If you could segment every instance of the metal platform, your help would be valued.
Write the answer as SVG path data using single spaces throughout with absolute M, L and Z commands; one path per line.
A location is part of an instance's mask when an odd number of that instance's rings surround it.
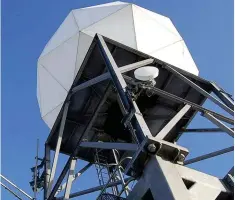
M 229 126 L 233 124 L 233 119 L 225 116 L 203 107 L 202 105 L 207 98 L 219 106 L 230 115 L 234 115 L 233 106 L 233 100 L 219 87 L 214 83 L 205 80 L 147 55 L 104 37 L 100 35 L 96 35 L 77 75 L 45 145 L 45 178 L 44 185 L 45 199 L 52 200 L 60 190 L 65 189 L 65 195 L 56 199 L 68 199 L 94 191 L 101 190 L 98 200 L 105 192 L 106 188 L 122 184 L 122 191 L 118 192 L 114 190 L 114 195 L 119 196 L 124 192 L 129 199 L 141 199 L 149 195 L 155 199 L 163 192 L 167 200 L 184 200 L 192 199 L 189 193 L 191 182 L 198 183 L 196 192 L 200 194 L 209 184 L 205 181 L 197 179 L 198 174 L 190 171 L 182 166 L 225 153 L 233 151 L 233 147 L 231 147 L 196 158 L 185 161 L 189 151 L 185 148 L 180 146 L 175 143 L 186 129 L 197 112 L 213 123 L 222 131 L 234 138 L 234 130 Z M 98 164 L 106 165 L 111 174 L 108 181 L 103 185 L 73 194 L 70 194 L 71 185 L 74 180 L 73 173 L 77 159 L 85 160 L 93 164 L 97 164 L 97 149 L 102 149 L 102 156 L 107 159 Z M 219 198 L 230 199 L 233 191 L 228 187 L 232 187 L 230 175 L 222 181 L 215 177 L 209 177 L 211 186 L 216 189 L 206 196 L 208 200 Z M 133 70 L 146 65 L 156 66 L 159 70 L 159 75 L 156 79 L 155 86 L 152 82 L 144 83 L 134 79 Z M 59 153 L 68 154 L 69 158 L 54 186 L 53 184 Z M 129 181 L 139 180 L 132 193 L 127 189 Z M 52 169 L 50 165 L 50 150 L 54 150 L 55 154 Z M 63 179 L 69 171 L 69 175 L 66 183 L 62 184 Z M 215 93 L 218 98 L 212 97 L 211 92 Z M 123 173 L 131 177 L 124 179 Z M 152 184 L 156 179 L 158 184 Z M 119 180 L 114 179 L 118 174 Z M 230 186 L 225 186 L 225 181 Z M 138 190 L 139 186 L 143 190 Z M 143 187 L 147 183 L 147 187 Z
M 99 48 L 96 44 L 96 40 L 94 40 L 88 54 L 79 71 L 67 98 L 70 98 L 70 104 L 68 110 L 62 142 L 60 151 L 66 154 L 70 155 L 75 147 L 78 139 L 82 134 L 87 124 L 91 118 L 100 99 L 104 94 L 107 87 L 110 81 L 105 63 L 100 54 Z M 164 63 L 141 53 L 136 51 L 130 51 L 109 39 L 108 46 L 116 63 L 123 75 L 134 78 L 134 69 L 139 66 L 136 63 L 153 65 L 159 68 L 159 75 L 156 81 L 155 87 L 197 104 L 200 105 L 205 101 L 206 97 L 168 70 L 164 67 Z M 108 142 L 122 142 L 135 143 L 130 132 L 123 126 L 121 122 L 123 115 L 118 103 L 118 96 L 115 87 L 111 87 L 107 99 L 98 113 L 91 129 L 83 138 L 83 142 L 95 142 L 99 141 Z M 139 94 L 136 102 L 150 131 L 152 136 L 156 136 L 169 121 L 183 108 L 185 103 L 174 102 L 158 95 L 143 91 Z M 164 139 L 170 142 L 177 140 L 182 128 L 186 128 L 195 115 L 196 111 L 189 108 L 185 110 L 184 118 L 180 119 L 178 123 Z M 59 131 L 63 108 L 48 138 L 47 142 L 54 151 L 55 149 Z M 212 92 L 212 85 L 207 81 L 188 73 L 182 73 L 194 83 L 198 85 L 207 92 Z M 91 148 L 81 148 L 78 152 L 77 156 L 85 161 L 93 162 L 94 152 Z M 133 90 L 133 86 L 127 81 L 127 87 Z M 113 162 L 111 158 L 109 162 Z

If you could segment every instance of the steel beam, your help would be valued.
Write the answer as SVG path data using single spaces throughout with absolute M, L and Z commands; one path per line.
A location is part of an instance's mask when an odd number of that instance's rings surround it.
M 73 198 L 87 194 L 89 194 L 100 190 L 104 188 L 104 185 L 100 185 L 102 186 L 99 186 L 91 188 L 78 192 L 70 194 L 69 198 L 71 199 Z M 109 183 L 107 186 L 108 188 L 111 187 L 122 184 L 122 181 L 114 181 L 116 182 Z M 125 178 L 125 180 L 124 178 L 125 182 L 127 182 L 131 179 L 133 178 Z M 59 198 L 55 198 L 58 200 L 63 200 L 63 197 L 57 197 Z
M 59 155 L 60 151 L 61 143 L 62 143 L 62 139 L 64 131 L 64 129 L 66 121 L 68 111 L 70 102 L 69 101 L 67 102 L 66 103 L 64 107 L 63 114 L 61 121 L 59 132 L 58 138 L 57 141 L 56 148 L 53 161 L 52 169 L 50 174 L 50 178 L 48 186 L 48 192 L 50 192 L 53 184 L 55 174 L 58 160 Z
M 216 125 L 229 135 L 232 137 L 234 137 L 234 131 L 230 128 L 224 124 L 219 120 L 209 113 L 205 112 L 205 113 L 201 115 L 205 117 L 206 117 L 206 118 Z
M 145 136 L 151 136 L 151 133 L 140 112 L 136 103 L 129 98 L 128 97 L 127 90 L 126 92 L 127 85 L 120 71 L 105 42 L 102 36 L 97 34 L 98 45 L 100 49 L 101 54 L 103 58 L 116 88 L 121 100 L 124 107 L 126 111 L 130 112 L 131 109 L 134 109 L 135 111 L 133 118 L 135 121 L 134 123 L 136 131 L 136 135 L 138 139 L 138 143 L 141 143 L 143 139 L 144 140 Z
M 127 143 L 121 143 L 105 142 L 81 142 L 80 146 L 84 148 L 88 148 L 103 149 L 114 149 L 128 151 L 136 151 L 138 149 L 138 145 L 137 144 Z
M 69 197 L 71 189 L 74 176 L 74 171 L 76 164 L 77 159 L 74 159 L 71 161 L 70 168 L 67 181 L 64 195 L 64 200 L 69 200 Z
M 174 164 L 168 161 L 163 160 L 161 157 L 156 156 L 152 156 L 146 164 L 141 177 L 138 182 L 130 193 L 126 200 L 133 200 L 131 199 L 139 200 L 143 199 L 144 196 L 148 190 L 150 190 L 154 199 L 175 200 L 188 200 L 192 199 L 189 196 L 188 191 L 185 185 Z
M 50 148 L 48 144 L 45 144 L 45 173 L 44 188 L 44 200 L 46 200 L 48 196 L 47 197 L 48 193 L 48 187 L 50 179 L 51 168 L 50 161 L 51 160 L 50 155 Z
M 32 197 L 25 192 L 13 183 L 5 177 L 4 176 L 0 174 L 1 178 L 2 178 L 15 188 L 23 194 L 28 198 L 32 200 L 33 200 L 33 197 Z
M 185 82 L 200 93 L 206 97 L 219 106 L 226 111 L 232 115 L 234 115 L 234 111 L 226 105 L 222 103 L 222 102 L 215 98 L 210 94 L 196 84 L 194 83 L 189 79 L 182 74 L 180 73 L 179 72 L 168 65 L 164 65 L 164 69 L 165 68 L 171 72 L 180 79 Z
M 233 99 L 226 94 L 216 83 L 212 82 L 211 81 L 211 85 L 213 86 L 213 92 L 227 105 L 230 109 L 234 110 L 234 104 Z
M 220 128 L 203 128 L 199 129 L 195 128 L 196 129 L 182 129 L 181 132 L 186 133 L 214 133 L 223 132 L 225 131 Z M 232 130 L 234 130 L 233 127 Z
M 185 161 L 184 164 L 184 165 L 188 165 L 194 163 L 207 159 L 217 156 L 233 151 L 234 151 L 234 146 L 229 147 L 224 149 L 209 153 L 210 154 L 207 154 L 191 159 Z
M 162 96 L 162 97 L 170 100 L 176 102 L 190 105 L 192 108 L 193 109 L 198 111 L 202 113 L 206 112 L 210 113 L 217 118 L 228 123 L 233 125 L 234 124 L 234 120 L 217 113 L 203 107 L 197 104 L 182 98 L 165 91 L 162 90 L 158 88 L 154 87 L 149 87 L 151 86 L 146 87 L 145 85 L 141 85 L 141 87 L 145 89 L 149 89 L 153 91 L 156 94 Z M 132 78 L 125 75 L 123 75 L 126 81 L 127 80 L 130 84 L 135 84 L 132 82 L 134 82 Z
M 80 170 L 78 170 L 80 171 L 76 173 L 73 178 L 73 181 L 75 181 L 75 179 L 76 179 L 82 175 L 87 169 L 90 169 L 88 168 L 92 166 L 92 163 L 90 163 L 88 164 Z M 55 196 L 60 192 L 66 188 L 66 181 L 64 184 L 60 186 L 60 187 L 55 195 Z
M 102 107 L 108 96 L 110 91 L 111 85 L 109 84 L 105 91 L 105 92 L 102 98 L 98 104 L 95 110 L 93 115 L 84 131 L 78 140 L 77 143 L 76 147 L 73 152 L 70 156 L 67 162 L 58 179 L 48 199 L 48 200 L 52 200 L 54 197 L 65 176 L 70 166 L 70 164 L 72 160 L 77 154 L 80 148 L 80 144 L 84 135 L 86 135 L 91 129 L 94 122 L 97 117 L 98 113 Z
M 118 173 L 122 182 L 122 185 L 124 189 L 126 197 L 127 197 L 129 193 L 128 192 L 126 188 L 125 183 L 121 169 L 121 168 L 119 164 L 119 163 L 115 150 L 111 150 L 113 151 L 113 156 L 114 154 L 115 161 L 117 165 L 118 171 Z
M 152 58 L 141 61 L 131 64 L 124 66 L 119 68 L 120 72 L 123 73 L 139 68 L 145 66 L 149 64 L 152 64 L 154 61 L 154 59 L 150 59 Z
M 230 170 L 223 179 L 222 179 L 225 184 L 234 192 L 234 168 L 233 166 Z
M 110 73 L 108 72 L 94 78 L 83 83 L 77 86 L 72 89 L 72 94 L 73 94 L 81 90 L 96 84 L 106 80 L 110 78 Z M 125 72 L 145 66 L 145 65 L 153 63 L 154 60 L 152 59 L 148 59 L 141 61 L 131 64 L 118 68 L 118 71 L 119 69 L 121 73 L 125 73 Z
M 83 83 L 77 86 L 72 89 L 72 94 L 73 94 L 81 90 L 96 84 L 105 80 L 106 80 L 110 78 L 110 74 L 108 73 L 104 73 L 106 74 L 103 74 L 94 78 Z
M 24 200 L 9 188 L 7 186 L 0 182 L 1 186 L 3 187 L 13 195 L 18 199 L 20 200 Z
M 189 105 L 185 105 L 169 122 L 167 124 L 155 137 L 156 137 L 160 139 L 164 139 L 168 137 L 166 136 L 168 136 L 170 132 L 175 126 L 182 118 L 190 109 L 192 107 Z
M 34 199 L 36 199 L 37 191 L 37 172 L 38 168 L 37 170 L 38 164 L 38 158 L 39 144 L 39 139 L 37 139 L 37 143 L 36 156 L 36 164 L 34 170 Z

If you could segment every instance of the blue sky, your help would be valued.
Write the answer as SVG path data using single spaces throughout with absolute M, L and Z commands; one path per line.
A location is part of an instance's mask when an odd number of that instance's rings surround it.
M 36 151 L 36 139 L 40 138 L 40 156 L 43 157 L 43 152 L 44 142 L 49 134 L 49 130 L 46 125 L 41 119 L 38 105 L 36 97 L 36 68 L 37 60 L 40 54 L 47 42 L 70 11 L 74 9 L 109 2 L 100 0 L 87 1 L 83 0 L 42 0 L 38 1 L 26 0 L 2 0 L 2 93 L 2 147 L 1 145 L 2 155 L 1 157 L 2 163 L 1 169 L 3 174 L 30 194 L 33 194 L 28 183 L 31 179 L 32 175 L 30 169 L 34 164 L 34 159 Z M 200 71 L 200 76 L 207 79 L 215 81 L 227 91 L 233 93 L 234 87 L 233 78 L 234 74 L 233 63 L 233 0 L 201 0 L 193 1 L 183 0 L 179 1 L 171 0 L 137 0 L 135 1 L 129 1 L 163 15 L 170 17 L 185 41 Z M 218 133 L 216 134 L 189 134 L 183 137 L 179 143 L 193 151 L 190 157 L 192 157 L 230 146 L 234 143 L 226 134 Z M 233 162 L 233 152 L 192 166 L 202 171 L 221 177 L 229 170 Z M 87 174 L 84 174 L 72 190 L 84 189 L 96 184 L 94 169 Z M 201 121 L 198 116 L 195 122 L 190 126 L 195 127 L 200 124 L 204 127 L 214 127 L 210 123 L 205 120 Z M 15 198 L 2 189 L 2 199 L 13 199 Z M 59 161 L 60 168 L 66 159 L 64 155 Z M 84 197 L 80 199 L 95 199 L 95 194 L 88 197 Z M 78 162 L 77 168 L 81 168 L 85 162 Z M 217 108 L 208 103 L 206 105 L 214 110 Z

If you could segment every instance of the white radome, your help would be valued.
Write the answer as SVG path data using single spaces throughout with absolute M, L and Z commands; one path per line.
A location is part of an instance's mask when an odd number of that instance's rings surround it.
M 155 13 L 135 5 L 122 2 L 115 2 L 74 10 L 72 10 L 45 47 L 38 60 L 37 75 L 37 96 L 42 118 L 51 129 L 58 115 L 69 90 L 84 58 L 95 34 L 98 33 L 114 40 L 157 58 L 193 74 L 198 75 L 199 71 L 193 60 L 185 43 L 169 18 Z
M 159 71 L 158 68 L 157 68 L 153 66 L 145 66 L 140 68 L 139 68 L 134 71 L 134 74 L 135 78 L 141 81 L 149 81 L 154 79 L 159 75 Z

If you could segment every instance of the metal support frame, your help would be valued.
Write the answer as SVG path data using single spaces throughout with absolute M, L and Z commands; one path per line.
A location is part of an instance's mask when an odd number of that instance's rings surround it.
M 134 101 L 130 102 L 130 98 L 128 98 L 128 95 L 126 90 L 127 86 L 127 85 L 124 79 L 119 70 L 117 65 L 112 56 L 102 36 L 101 35 L 97 35 L 98 45 L 101 52 L 101 54 L 104 60 L 113 81 L 121 100 L 125 110 L 128 111 L 132 108 L 135 109 L 135 113 L 132 119 L 135 120 L 136 127 L 136 134 L 139 144 L 143 141 L 146 136 L 151 136 L 151 133 L 148 127 L 139 111 L 138 107 Z
M 50 148 L 48 144 L 45 144 L 45 172 L 44 187 L 44 200 L 46 200 L 48 196 L 48 189 L 50 178 L 51 168 L 50 161 L 51 163 L 50 152 Z
M 220 155 L 233 151 L 234 151 L 234 146 L 233 146 L 220 150 L 207 154 L 201 156 L 188 160 L 187 159 L 184 163 L 184 165 L 187 165 L 197 162 L 207 159 Z
M 234 190 L 234 167 L 232 167 L 223 179 L 223 181 L 233 192 Z
M 111 78 L 109 72 L 108 72 L 106 73 L 105 73 L 96 77 L 77 86 L 72 89 L 72 94 L 73 94 L 81 90 L 101 82 Z M 121 72 L 119 73 L 124 73 L 130 71 L 144 66 L 150 64 L 152 64 L 154 60 L 152 59 L 148 59 L 141 61 L 131 64 L 118 68 L 118 70 Z
M 220 128 L 193 128 L 191 129 L 182 129 L 182 132 L 185 133 L 218 133 L 223 132 L 225 131 Z M 234 130 L 234 128 L 232 128 L 230 129 Z
M 185 105 L 169 122 L 167 124 L 159 133 L 157 133 L 156 137 L 160 139 L 165 139 L 169 134 L 169 133 L 172 129 L 182 118 L 190 109 L 192 107 L 189 105 Z
M 81 191 L 74 193 L 70 194 L 69 198 L 71 199 L 73 198 L 87 194 L 89 194 L 103 189 L 105 186 L 104 185 L 100 185 L 102 186 L 92 187 L 92 188 Z M 118 180 L 120 181 L 117 181 L 110 183 L 106 186 L 108 188 L 111 187 L 116 186 L 122 184 L 122 181 Z M 125 178 L 124 181 L 127 182 L 131 179 L 133 178 Z M 58 200 L 63 200 L 63 197 L 57 197 L 59 198 L 55 198 Z
M 77 142 L 76 148 L 75 148 L 73 152 L 70 156 L 66 164 L 59 177 L 57 181 L 48 198 L 48 200 L 52 200 L 54 197 L 65 176 L 70 166 L 71 162 L 75 156 L 76 156 L 78 151 L 80 147 L 80 144 L 84 135 L 86 135 L 90 130 L 98 114 L 98 113 L 106 100 L 109 94 L 111 86 L 109 84 L 106 90 L 104 95 L 97 106 L 95 110 L 93 115 L 84 131 Z
M 70 166 L 70 168 L 67 181 L 65 190 L 64 199 L 65 200 L 69 200 L 69 196 L 72 185 L 73 180 L 74 176 L 74 171 L 76 164 L 77 159 L 75 158 L 74 158 L 71 163 Z
M 142 87 L 146 89 L 150 89 L 152 91 L 156 94 L 159 95 L 164 98 L 168 99 L 177 103 L 182 103 L 190 105 L 192 108 L 193 109 L 202 113 L 207 112 L 211 114 L 217 118 L 223 121 L 233 125 L 234 124 L 234 120 L 230 118 L 226 117 L 211 110 L 205 108 L 197 104 L 182 98 L 170 93 L 155 87 L 147 86 L 147 87 L 144 85 L 139 85 Z M 122 76 L 131 84 L 135 84 L 133 82 L 133 79 L 125 75 Z
M 58 193 L 66 188 L 64 196 L 55 199 L 69 199 L 93 192 L 101 190 L 97 200 L 102 196 L 104 192 L 108 187 L 113 187 L 122 184 L 123 188 L 120 192 L 115 194 L 119 196 L 125 191 L 128 199 L 142 199 L 146 192 L 150 189 L 155 200 L 159 198 L 169 200 L 190 200 L 194 192 L 199 191 L 208 187 L 207 183 L 203 179 L 193 179 L 197 184 L 191 194 L 183 179 L 190 180 L 189 173 L 199 176 L 198 172 L 192 172 L 181 165 L 186 165 L 226 153 L 232 151 L 235 147 L 231 147 L 185 161 L 184 160 L 188 153 L 188 150 L 175 144 L 165 141 L 171 131 L 190 109 L 200 112 L 203 116 L 207 118 L 219 127 L 219 129 L 201 129 L 203 130 L 196 129 L 196 131 L 226 131 L 232 138 L 234 134 L 233 129 L 226 126 L 221 121 L 233 124 L 233 120 L 197 104 L 157 88 L 145 85 L 140 83 L 139 86 L 143 89 L 147 89 L 162 97 L 184 105 L 156 136 L 152 138 L 152 135 L 136 103 L 131 97 L 127 88 L 127 82 L 133 84 L 132 78 L 121 74 L 158 61 L 156 59 L 150 58 L 131 64 L 122 67 L 118 67 L 103 37 L 97 34 L 95 40 L 106 65 L 108 72 L 87 81 L 71 89 L 71 95 L 81 90 L 106 80 L 111 80 L 114 84 L 117 90 L 118 103 L 124 116 L 122 123 L 129 129 L 132 134 L 136 144 L 127 143 L 103 142 L 83 142 L 82 139 L 91 129 L 96 118 L 102 106 L 107 98 L 111 87 L 110 82 L 104 94 L 101 98 L 85 129 L 76 143 L 75 147 L 59 177 L 53 189 L 51 190 L 55 173 L 65 123 L 68 110 L 68 102 L 65 104 L 54 158 L 52 170 L 50 168 L 50 150 L 48 145 L 45 146 L 46 149 L 45 154 L 46 159 L 45 166 L 45 200 L 53 200 Z M 87 165 L 75 175 L 74 174 L 77 153 L 80 148 L 107 149 L 113 149 L 115 160 L 117 164 L 115 169 L 112 171 L 106 184 L 71 194 L 70 193 L 72 182 L 91 166 L 91 164 Z M 213 90 L 223 103 L 217 99 L 179 72 L 164 62 L 163 67 L 226 111 L 233 116 L 232 103 L 226 94 L 218 94 L 222 90 L 212 84 Z M 124 159 L 119 162 L 114 149 L 124 151 L 135 152 L 132 158 L 128 157 L 130 161 L 124 169 L 125 174 L 129 174 L 136 178 L 140 178 L 133 191 L 129 193 L 126 189 L 127 185 L 135 178 L 124 178 L 120 167 Z M 213 200 L 212 196 L 218 195 L 222 192 L 230 193 L 217 179 L 212 183 L 212 188 L 209 195 L 203 195 L 209 200 Z M 148 156 L 143 167 L 143 174 L 135 174 L 132 167 L 138 163 L 138 157 L 143 154 Z M 61 184 L 69 169 L 69 173 L 67 183 Z M 119 174 L 120 181 L 113 181 L 117 171 Z M 80 78 L 83 68 L 81 68 L 76 79 Z M 148 149 L 149 145 L 154 145 L 153 152 Z M 187 133 L 187 129 L 182 131 Z M 216 185 L 214 190 L 213 184 Z
M 209 113 L 205 113 L 201 115 L 205 117 L 206 117 L 206 118 L 216 125 L 229 135 L 234 138 L 234 131 L 230 128 L 224 124 L 219 120 L 214 117 L 214 116 Z
M 111 150 L 113 151 L 114 159 L 115 157 L 115 162 L 117 163 L 118 173 L 122 182 L 122 185 L 124 189 L 126 196 L 127 197 L 129 193 L 128 192 L 126 188 L 125 183 L 121 169 L 120 165 L 118 165 L 119 161 L 116 154 L 115 149 Z
M 234 111 L 232 110 L 235 108 L 230 108 L 226 105 L 222 103 L 222 102 L 215 98 L 210 94 L 204 90 L 196 84 L 194 83 L 182 74 L 168 65 L 164 65 L 165 68 L 172 72 L 172 73 L 183 81 L 185 82 L 200 93 L 206 97 L 219 106 L 227 112 L 231 114 L 232 115 L 234 115 Z
M 216 83 L 212 82 L 211 81 L 211 85 L 213 86 L 213 91 L 216 95 L 217 96 L 231 109 L 234 109 L 234 103 L 232 98 L 225 92 L 224 91 L 223 89 L 219 87 Z
M 58 160 L 61 144 L 64 130 L 66 119 L 69 107 L 70 102 L 69 101 L 67 102 L 66 103 L 64 107 L 63 114 L 60 126 L 59 134 L 58 136 L 56 148 L 54 157 L 53 162 L 52 169 L 50 175 L 49 183 L 48 188 L 48 192 L 50 192 L 53 184 L 55 174 Z
M 187 189 L 184 183 L 177 170 L 175 169 L 174 164 L 164 160 L 160 157 L 156 156 L 152 156 L 150 160 L 144 169 L 143 174 L 138 182 L 130 194 L 127 199 L 130 200 L 141 200 L 145 194 L 150 188 L 153 198 L 153 199 L 176 200 L 190 200 Z
M 72 182 L 76 180 L 78 178 L 87 170 L 92 166 L 92 163 L 88 163 L 87 165 L 80 170 L 78 170 L 80 171 L 76 173 L 73 177 Z M 61 185 L 55 195 L 56 196 L 63 190 L 66 188 L 66 181 L 65 183 Z
M 37 191 L 37 172 L 38 162 L 38 158 L 39 144 L 39 139 L 37 139 L 37 143 L 36 156 L 36 163 L 34 171 L 34 199 L 36 199 Z
M 114 149 L 128 151 L 136 151 L 138 149 L 138 145 L 137 144 L 127 143 L 105 142 L 81 142 L 80 147 L 86 148 L 103 149 Z

